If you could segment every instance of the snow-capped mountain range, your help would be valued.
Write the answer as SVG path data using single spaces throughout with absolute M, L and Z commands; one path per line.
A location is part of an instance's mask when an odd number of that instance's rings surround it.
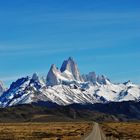
M 46 78 L 42 78 L 35 74 L 34 73 L 32 77 L 27 76 L 19 79 L 15 82 L 12 83 L 9 89 L 5 89 L 1 81 L 0 84 L 0 107 L 5 107 L 19 104 L 30 103 L 40 101 L 48 101 L 56 103 L 60 105 L 66 105 L 76 103 L 85 104 L 90 103 L 92 104 L 97 103 L 116 102 L 126 101 L 130 100 L 139 101 L 140 99 L 140 86 L 133 83 L 129 81 L 125 83 L 121 84 L 115 84 L 111 82 L 108 78 L 102 75 L 101 76 L 97 76 L 95 72 L 90 72 L 89 74 L 81 75 L 80 74 L 78 67 L 74 60 L 71 57 L 67 59 L 69 60 L 65 60 L 62 65 L 60 69 L 59 69 L 53 64 L 50 69 Z

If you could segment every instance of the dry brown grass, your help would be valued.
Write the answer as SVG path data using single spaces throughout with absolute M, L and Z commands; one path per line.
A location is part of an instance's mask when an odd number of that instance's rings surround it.
M 91 131 L 92 127 L 92 123 L 86 122 L 74 122 L 56 123 L 50 122 L 52 123 L 1 123 L 0 126 L 0 140 L 79 140 L 82 136 Z
M 118 123 L 102 123 L 101 125 L 102 129 L 106 135 L 107 137 L 111 137 L 111 136 L 115 138 L 128 140 L 130 139 L 133 140 L 140 140 L 140 123 L 128 122 L 120 122 Z

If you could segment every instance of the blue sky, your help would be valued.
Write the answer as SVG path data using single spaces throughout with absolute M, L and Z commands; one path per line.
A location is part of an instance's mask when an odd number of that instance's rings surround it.
M 109 77 L 113 82 L 123 82 L 129 80 L 129 79 L 136 83 L 140 83 L 140 10 L 140 4 L 139 0 L 87 0 L 7 0 L 3 1 L 0 1 L 0 58 L 1 62 L 0 73 L 0 79 L 4 81 L 7 86 L 13 81 L 20 77 L 28 75 L 32 75 L 32 73 L 36 72 L 40 75 L 46 75 L 52 63 L 55 63 L 59 68 L 63 60 L 71 56 L 75 59 L 79 66 L 81 73 L 87 73 L 90 71 L 95 71 L 99 74 L 103 74 Z

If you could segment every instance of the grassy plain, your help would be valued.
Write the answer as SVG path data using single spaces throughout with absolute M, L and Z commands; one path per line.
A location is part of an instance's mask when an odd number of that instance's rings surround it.
M 118 139 L 129 140 L 129 139 L 132 140 L 140 140 L 140 122 L 118 122 L 116 123 L 103 123 L 100 125 L 102 129 L 108 138 L 109 137 L 113 137 Z
M 79 140 L 84 135 L 88 133 L 92 130 L 92 123 L 86 122 L 50 122 L 48 123 L 0 123 L 0 140 Z

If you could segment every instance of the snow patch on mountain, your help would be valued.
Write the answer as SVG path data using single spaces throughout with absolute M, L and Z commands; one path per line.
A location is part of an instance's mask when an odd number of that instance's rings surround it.
M 50 69 L 47 76 L 45 82 L 44 78 L 40 78 L 35 72 L 32 77 L 27 76 L 19 79 L 15 82 L 13 82 L 8 90 L 3 92 L 1 96 L 0 97 L 0 107 L 4 107 L 27 103 L 35 102 L 40 101 L 48 101 L 56 103 L 60 105 L 66 105 L 76 103 L 84 104 L 91 103 L 91 104 L 98 103 L 114 102 L 119 102 L 131 100 L 137 101 L 140 100 L 140 86 L 133 83 L 129 81 L 125 83 L 121 84 L 115 84 L 110 81 L 106 76 L 100 75 L 102 76 L 97 76 L 95 72 L 91 72 L 87 74 L 81 76 L 77 65 L 72 58 L 68 58 L 70 59 L 64 61 L 60 70 L 53 64 Z

